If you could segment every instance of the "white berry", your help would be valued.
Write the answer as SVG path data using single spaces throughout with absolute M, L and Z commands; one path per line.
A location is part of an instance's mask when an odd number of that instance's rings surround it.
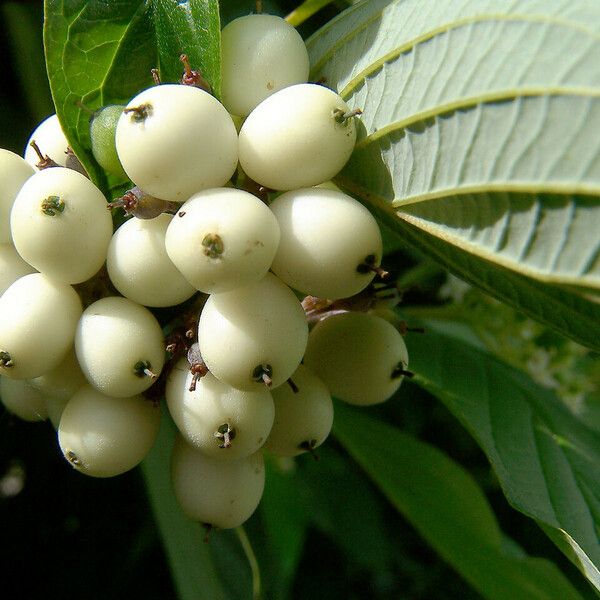
M 20 255 L 30 264 L 38 270 L 57 280 L 73 284 L 82 282 L 92 277 L 103 265 L 112 233 L 112 220 L 103 194 L 88 178 L 73 170 L 60 167 L 41 170 L 29 179 L 18 194 L 12 209 L 10 221 L 14 244 Z
M 266 389 L 253 392 L 238 390 L 220 381 L 209 373 L 197 380 L 195 391 L 189 391 L 193 376 L 190 371 L 188 361 L 184 358 L 177 363 L 169 375 L 165 395 L 170 414 L 186 441 L 208 456 L 221 459 L 237 459 L 254 453 L 263 445 L 273 425 L 274 413 L 274 404 L 270 393 Z
M 124 397 L 136 395 L 149 388 L 161 372 L 164 362 L 164 339 L 160 325 L 152 313 L 142 306 L 126 298 L 114 297 L 106 297 L 93 303 L 84 311 L 78 324 L 75 339 L 75 351 L 83 372 L 87 379 L 93 386 L 104 394 L 116 397 Z
M 272 392 L 275 405 L 275 420 L 270 434 L 264 447 L 278 456 L 295 456 L 307 451 L 311 451 L 320 446 L 329 434 L 333 423 L 333 403 L 328 389 L 321 379 L 302 364 L 291 377 L 295 390 L 289 385 L 280 386 Z
M 178 435 L 173 448 L 171 463 L 172 484 L 175 496 L 185 515 L 192 520 L 223 529 L 237 527 L 247 520 L 255 510 L 262 496 L 265 478 L 264 463 L 261 451 L 241 459 L 224 461 L 207 456 L 188 444 Z
M 21 258 L 12 244 L 6 243 L 0 245 L 0 295 L 19 278 L 27 274 L 34 273 L 35 269 Z
M 129 102 L 118 122 L 116 130 L 116 146 L 119 159 L 129 178 L 147 193 L 165 200 L 183 202 L 200 190 L 224 185 L 234 173 L 237 165 L 237 132 L 230 116 L 222 104 L 211 95 L 198 88 L 184 85 L 167 84 L 152 87 L 140 93 Z
M 241 165 L 246 174 L 261 185 L 278 190 L 288 190 L 317 185 L 335 176 L 347 162 L 354 148 L 356 132 L 353 118 L 343 118 L 349 111 L 347 104 L 333 91 L 320 85 L 307 83 L 287 87 L 267 98 L 250 113 L 239 133 L 239 157 Z
M 198 337 L 201 354 L 210 371 L 219 379 L 238 389 L 255 390 L 263 388 L 266 383 L 274 389 L 285 382 L 296 369 L 302 358 L 306 345 L 308 328 L 305 314 L 299 301 L 290 289 L 272 274 L 268 273 L 261 281 L 227 292 L 211 295 L 203 308 L 199 322 Z
M 282 18 L 274 15 L 256 14 L 240 17 L 230 22 L 221 32 L 222 64 L 222 93 L 223 103 L 230 113 L 241 116 L 246 116 L 264 99 L 279 90 L 294 84 L 306 82 L 309 74 L 309 59 L 305 44 L 297 31 Z
M 369 268 L 379 266 L 382 255 L 382 237 L 377 222 L 364 206 L 344 193 L 320 188 L 305 188 L 283 193 L 270 206 L 279 223 L 282 235 L 272 269 L 284 282 L 303 293 L 331 300 L 353 296 L 366 287 L 374 277 L 374 272 Z
M 43 393 L 36 389 L 26 380 L 11 379 L 6 377 L 0 377 L 0 398 L 2 403 L 8 411 L 23 420 L 31 422 L 42 421 L 48 419 L 48 413 L 46 401 L 46 397 Z
M 0 374 L 17 379 L 30 379 L 44 374 L 57 366 L 61 362 L 72 345 L 78 320 L 82 312 L 81 302 L 77 294 L 71 286 L 52 280 L 40 273 L 33 273 L 20 278 L 9 287 L 0 298 Z
M 60 166 L 66 167 L 68 142 L 56 114 L 53 114 L 40 123 L 32 133 L 27 143 L 24 154 L 25 159 L 33 168 L 38 169 L 37 165 L 40 159 L 31 144 L 31 142 L 35 142 L 43 156 L 47 156 Z
M 159 406 L 138 395 L 131 397 L 115 398 L 104 395 L 92 387 L 88 385 L 81 388 L 69 401 L 63 411 L 58 429 L 59 443 L 64 456 L 74 468 L 87 475 L 98 477 L 109 477 L 118 475 L 132 469 L 146 456 L 153 444 L 158 432 L 160 417 Z
M 108 249 L 107 260 L 107 268 L 110 279 L 119 292 L 128 298 L 142 305 L 154 307 L 174 306 L 190 298 L 196 291 L 175 266 L 167 254 L 165 240 L 167 229 L 173 217 L 164 213 L 153 219 L 139 219 L 134 217 L 122 224 L 113 235 Z
M 259 280 L 266 274 L 272 262 L 280 240 L 279 225 L 269 208 L 255 196 L 244 191 L 231 188 L 220 188 L 198 192 L 182 205 L 181 209 L 171 222 L 166 235 L 166 249 L 171 260 L 194 287 L 206 293 L 224 292 Z
M 318 323 L 311 332 L 303 363 L 316 373 L 328 386 L 333 396 L 355 405 L 369 405 L 383 402 L 393 395 L 401 384 L 408 362 L 408 353 L 402 336 L 389 322 L 372 315 L 356 312 L 350 312 L 326 318 Z
M 15 199 L 18 193 L 24 184 L 36 171 L 22 158 L 16 154 L 8 150 L 0 149 L 0 243 L 12 243 L 12 235 L 10 229 L 10 213 Z

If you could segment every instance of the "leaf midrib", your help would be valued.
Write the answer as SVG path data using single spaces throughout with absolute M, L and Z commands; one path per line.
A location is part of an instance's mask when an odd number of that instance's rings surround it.
M 512 14 L 484 13 L 484 14 L 467 17 L 446 23 L 438 27 L 425 32 L 408 40 L 403 44 L 395 48 L 373 63 L 350 80 L 339 94 L 345 99 L 355 87 L 371 73 L 381 68 L 384 63 L 395 59 L 401 54 L 412 50 L 419 44 L 430 40 L 437 36 L 466 25 L 497 21 L 530 22 L 544 24 L 550 24 L 573 29 L 600 41 L 599 35 L 577 23 L 543 15 L 526 15 L 519 13 Z M 330 60 L 340 48 L 346 45 L 355 37 L 376 21 L 381 19 L 384 12 L 394 5 L 398 4 L 402 0 L 395 0 L 355 28 L 339 38 L 311 69 L 312 73 L 318 73 L 324 64 Z M 320 30 L 320 34 L 326 33 L 329 28 Z M 312 38 L 307 41 L 308 46 L 312 42 Z M 330 24 L 335 25 L 335 21 Z
M 572 29 L 590 36 L 600 42 L 600 36 L 575 23 L 562 21 L 558 19 L 536 15 L 484 14 L 457 20 L 431 30 L 411 39 L 390 51 L 353 77 L 340 92 L 340 96 L 346 100 L 350 97 L 356 88 L 369 76 L 381 69 L 385 63 L 393 61 L 401 55 L 412 51 L 419 45 L 432 40 L 436 37 L 457 29 L 470 25 L 491 22 L 537 23 L 546 25 L 550 24 Z
M 519 89 L 498 90 L 490 93 L 464 97 L 454 101 L 438 105 L 427 110 L 412 114 L 404 119 L 390 123 L 359 140 L 354 149 L 359 150 L 368 146 L 384 136 L 388 136 L 393 132 L 400 131 L 413 127 L 421 123 L 458 111 L 486 104 L 490 104 L 525 98 L 559 97 L 600 98 L 600 88 L 590 87 L 570 87 L 555 86 L 551 87 L 526 87 Z

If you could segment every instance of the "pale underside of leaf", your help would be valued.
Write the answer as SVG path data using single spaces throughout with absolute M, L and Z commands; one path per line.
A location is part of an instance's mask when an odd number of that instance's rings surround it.
M 600 4 L 592 2 L 482 1 L 443 2 L 400 0 L 393 2 L 370 2 L 356 5 L 309 40 L 314 78 L 325 77 L 326 84 L 339 90 L 351 107 L 364 109 L 356 151 L 342 176 L 380 201 L 394 207 L 398 217 L 437 238 L 487 260 L 542 281 L 595 289 L 600 288 L 600 149 L 600 49 Z

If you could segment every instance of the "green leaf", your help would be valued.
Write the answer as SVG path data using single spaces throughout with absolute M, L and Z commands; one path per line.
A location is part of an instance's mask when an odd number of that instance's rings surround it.
M 483 597 L 494 600 L 511 600 L 515 598 L 561 599 L 582 598 L 555 566 L 546 560 L 523 556 L 518 558 L 513 550 L 508 550 L 495 518 L 481 490 L 466 471 L 437 449 L 369 416 L 363 411 L 340 404 L 336 405 L 334 434 L 375 482 L 390 501 L 413 525 L 447 562 L 451 564 Z
M 101 0 L 45 0 L 44 42 L 48 75 L 56 112 L 69 143 L 95 183 L 106 189 L 106 178 L 91 154 L 89 135 L 89 113 L 81 105 L 93 110 L 107 104 L 124 104 L 142 89 L 152 84 L 150 69 L 156 65 L 156 47 L 153 29 L 146 3 L 142 0 L 105 2 Z
M 200 525 L 189 520 L 182 513 L 173 494 L 170 477 L 170 453 L 176 431 L 175 427 L 165 409 L 163 412 L 158 439 L 149 455 L 142 464 L 142 470 L 145 480 L 150 502 L 161 534 L 177 592 L 179 600 L 220 600 L 226 598 L 211 558 L 209 546 L 203 542 L 205 533 Z
M 215 95 L 220 97 L 220 27 L 219 6 L 217 0 L 152 0 L 153 15 L 156 31 L 161 78 L 163 82 L 175 82 L 181 79 L 183 71 L 180 55 L 186 53 L 193 69 L 199 71 L 210 84 Z
M 522 373 L 497 360 L 489 354 L 464 342 L 429 330 L 426 335 L 411 337 L 409 341 L 411 368 L 416 374 L 414 381 L 441 399 L 474 436 L 492 464 L 508 500 L 516 509 L 537 520 L 557 544 L 580 569 L 599 591 L 600 588 L 600 435 L 578 420 L 552 392 L 539 386 Z
M 469 0 L 460 3 L 449 0 L 376 0 L 353 6 L 314 35 L 308 42 L 313 79 L 325 78 L 327 85 L 339 91 L 352 108 L 362 108 L 361 129 L 355 152 L 336 182 L 382 213 L 417 247 L 431 254 L 460 277 L 482 286 L 502 299 L 566 333 L 582 313 L 548 310 L 540 297 L 531 299 L 526 281 L 578 286 L 590 290 L 600 288 L 600 138 L 595 134 L 600 125 L 600 4 L 581 0 L 558 4 L 539 1 Z M 555 302 L 576 303 L 590 321 L 598 314 L 591 301 L 580 300 L 577 290 L 564 288 L 552 295 Z
M 277 568 L 272 570 L 270 579 L 264 585 L 272 591 L 272 596 L 278 598 L 288 598 L 291 585 L 303 551 L 307 528 L 310 521 L 310 513 L 306 503 L 298 501 L 302 491 L 299 487 L 297 478 L 291 473 L 282 471 L 275 466 L 275 459 L 267 459 L 265 465 L 267 469 L 267 482 L 259 508 L 263 523 L 262 537 L 269 548 L 271 561 L 276 562 Z
M 286 16 L 286 21 L 292 26 L 297 27 L 303 23 L 317 12 L 332 2 L 334 0 L 305 0 L 303 3 Z

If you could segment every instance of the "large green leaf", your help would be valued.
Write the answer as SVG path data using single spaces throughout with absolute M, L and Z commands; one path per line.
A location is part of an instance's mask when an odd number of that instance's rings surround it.
M 600 591 L 600 435 L 578 420 L 552 392 L 539 386 L 522 373 L 502 363 L 484 351 L 453 338 L 429 330 L 426 335 L 410 337 L 411 368 L 416 374 L 414 381 L 441 399 L 469 430 L 486 453 L 495 470 L 507 498 L 515 508 L 535 519 L 594 585 Z
M 56 111 L 66 136 L 72 148 L 95 182 L 105 187 L 104 174 L 91 155 L 89 135 L 89 113 L 81 105 L 93 110 L 109 103 L 125 104 L 138 92 L 152 83 L 150 69 L 156 65 L 156 46 L 154 33 L 146 3 L 142 0 L 105 2 L 100 0 L 45 0 L 44 40 L 47 70 Z
M 82 106 L 92 110 L 110 103 L 125 104 L 137 93 L 153 84 L 151 69 L 159 66 L 164 81 L 177 81 L 184 71 L 179 56 L 184 52 L 188 54 L 193 68 L 199 69 L 217 92 L 220 86 L 220 30 L 217 0 L 189 0 L 184 2 L 173 0 L 116 0 L 109 2 L 101 0 L 45 0 L 44 40 L 49 81 L 57 114 L 71 146 L 96 183 L 106 189 L 104 174 L 91 155 L 89 135 L 89 113 Z
M 219 98 L 220 90 L 220 22 L 218 0 L 152 0 L 153 12 L 157 39 L 161 80 L 174 82 L 180 80 L 183 70 L 179 55 L 187 54 L 193 69 L 200 71 L 202 75 L 210 84 L 215 95 Z
M 580 596 L 555 566 L 546 560 L 534 558 L 511 551 L 512 545 L 506 543 L 484 495 L 468 473 L 439 450 L 369 416 L 362 411 L 338 405 L 336 409 L 334 433 L 390 500 L 440 554 L 449 563 L 485 598 L 496 600 L 510 600 L 517 598 L 555 599 L 580 598 Z
M 362 107 L 361 130 L 354 154 L 337 182 L 393 219 L 397 230 L 410 238 L 411 243 L 432 254 L 461 277 L 478 284 L 493 277 L 497 295 L 567 333 L 581 313 L 573 312 L 551 315 L 510 273 L 544 282 L 597 290 L 600 284 L 600 138 L 596 135 L 600 122 L 600 4 L 591 1 L 495 0 L 375 0 L 354 5 L 309 40 L 313 79 L 325 78 L 326 84 L 338 90 L 352 108 Z M 579 306 L 590 318 L 594 315 L 592 302 Z M 573 288 L 562 288 L 561 297 L 578 294 Z

